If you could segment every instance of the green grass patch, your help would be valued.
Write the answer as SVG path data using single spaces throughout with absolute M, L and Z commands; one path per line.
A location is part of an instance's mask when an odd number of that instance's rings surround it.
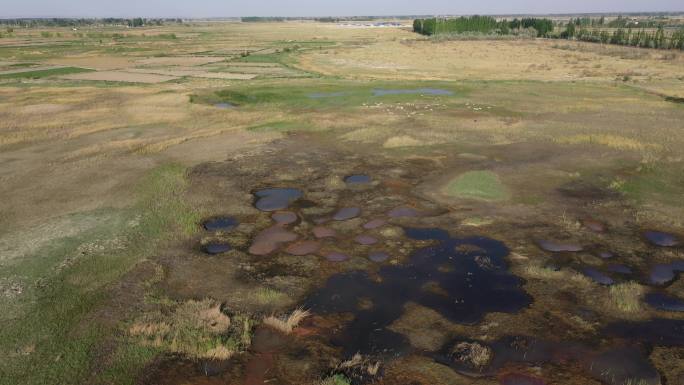
M 284 132 L 307 131 L 313 131 L 318 129 L 309 123 L 305 123 L 288 121 L 276 121 L 254 126 L 247 128 L 248 131 L 257 132 Z
M 78 73 L 87 72 L 93 72 L 94 70 L 82 68 L 74 67 L 65 67 L 59 68 L 42 70 L 19 72 L 15 73 L 3 74 L 0 75 L 0 79 L 12 79 L 23 78 L 38 79 L 53 76 L 58 76 Z
M 106 303 L 109 285 L 119 279 L 139 261 L 155 253 L 161 243 L 180 237 L 184 237 L 196 231 L 199 218 L 197 213 L 185 203 L 184 194 L 187 184 L 185 169 L 178 165 L 167 165 L 155 169 L 141 182 L 137 191 L 138 202 L 131 208 L 79 235 L 57 240 L 30 256 L 26 256 L 21 263 L 0 271 L 0 275 L 7 273 L 30 277 L 28 281 L 33 289 L 8 303 L 2 303 L 4 309 L 15 316 L 4 320 L 0 333 L 0 376 L 7 384 L 61 384 L 84 383 L 91 370 L 95 352 L 105 338 L 113 336 L 117 332 L 87 318 L 93 311 Z M 107 372 L 112 379 L 109 383 L 132 383 L 132 373 L 138 366 L 127 366 L 126 362 L 136 361 L 139 365 L 143 364 L 139 359 L 150 359 L 155 352 L 137 349 L 121 350 L 112 365 L 122 367 L 121 372 Z M 123 239 L 125 247 L 113 247 L 96 248 L 81 259 L 82 245 L 117 238 Z M 52 269 L 57 264 L 75 256 L 74 260 L 63 269 Z M 49 261 L 47 269 L 41 262 Z
M 509 198 L 509 192 L 499 179 L 498 175 L 490 171 L 470 171 L 460 175 L 447 184 L 444 190 L 446 194 L 453 197 L 494 201 L 500 201 Z
M 345 376 L 341 374 L 336 374 L 327 378 L 321 382 L 321 385 L 350 385 L 351 381 Z
M 278 84 L 268 84 L 260 85 L 250 82 L 248 86 L 238 87 L 217 91 L 211 94 L 199 95 L 193 99 L 194 102 L 211 104 L 226 102 L 245 107 L 250 106 L 275 105 L 279 107 L 298 109 L 330 109 L 351 108 L 379 103 L 387 104 L 392 103 L 413 103 L 422 104 L 435 102 L 446 103 L 452 103 L 462 102 L 462 96 L 466 93 L 467 89 L 453 83 L 421 82 L 371 82 L 351 82 L 347 81 L 333 82 L 319 82 L 295 83 L 285 86 Z M 373 93 L 375 89 L 399 89 L 418 90 L 423 88 L 436 88 L 451 91 L 454 95 L 432 95 L 419 92 L 413 93 L 402 93 L 378 96 Z
M 660 203 L 673 206 L 684 206 L 684 169 L 684 164 L 680 163 L 660 163 L 647 166 L 642 166 L 639 172 L 624 179 L 614 181 L 612 187 L 624 194 L 629 198 L 639 203 Z

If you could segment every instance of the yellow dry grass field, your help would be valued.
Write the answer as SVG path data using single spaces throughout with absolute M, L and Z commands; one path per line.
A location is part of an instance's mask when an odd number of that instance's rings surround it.
M 358 47 L 326 52 L 313 52 L 305 54 L 300 61 L 302 68 L 331 75 L 352 76 L 370 79 L 481 80 L 517 80 L 570 81 L 575 80 L 610 81 L 627 76 L 638 81 L 666 80 L 672 86 L 684 87 L 684 53 L 664 53 L 651 50 L 604 46 L 594 44 L 547 40 L 495 41 L 453 41 L 437 42 L 416 38 L 411 32 L 399 32 L 394 41 L 383 41 Z

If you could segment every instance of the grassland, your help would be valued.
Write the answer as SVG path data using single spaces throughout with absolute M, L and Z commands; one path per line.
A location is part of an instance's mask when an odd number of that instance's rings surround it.
M 222 212 L 256 218 L 249 192 L 271 178 L 281 164 L 298 165 L 300 153 L 315 159 L 277 174 L 280 183 L 301 183 L 324 166 L 331 190 L 339 189 L 339 177 L 377 166 L 395 187 L 411 184 L 412 192 L 454 212 L 465 226 L 476 227 L 513 245 L 513 270 L 528 280 L 526 288 L 538 301 L 520 317 L 558 317 L 571 323 L 563 331 L 585 337 L 595 330 L 552 299 L 569 291 L 603 320 L 630 319 L 654 314 L 639 306 L 643 288 L 635 283 L 603 289 L 579 274 L 540 267 L 547 257 L 530 243 L 521 223 L 538 232 L 553 228 L 565 238 L 582 237 L 594 243 L 608 242 L 605 236 L 588 234 L 577 221 L 590 215 L 616 227 L 684 230 L 684 133 L 684 105 L 671 98 L 684 97 L 684 54 L 650 50 L 537 40 L 495 41 L 431 41 L 399 28 L 346 28 L 330 23 L 202 23 L 134 29 L 92 28 L 75 33 L 65 29 L 22 29 L 0 40 L 0 243 L 0 357 L 0 382 L 9 384 L 82 383 L 122 384 L 138 382 L 142 368 L 163 354 L 173 352 L 190 356 L 227 356 L 249 345 L 250 322 L 291 310 L 302 285 L 281 279 L 256 287 L 231 286 L 224 266 L 205 267 L 188 290 L 200 287 L 200 298 L 186 298 L 169 289 L 170 263 L 191 263 L 202 217 Z M 528 319 L 497 315 L 486 321 L 507 325 L 507 329 L 484 332 L 445 322 L 438 329 L 493 338 L 515 332 L 534 334 L 540 325 Z M 215 301 L 231 302 L 240 308 L 240 328 L 215 331 L 187 314 L 201 304 L 223 323 Z M 633 260 L 650 252 L 625 230 L 613 244 Z M 211 173 L 212 163 L 252 158 L 250 170 Z M 150 74 L 171 78 L 163 82 L 134 81 Z M 326 383 L 346 383 L 347 377 L 333 373 Z M 307 268 L 304 262 L 278 261 L 278 266 L 292 262 L 292 270 Z M 375 90 L 408 90 L 413 92 L 378 95 Z M 438 89 L 450 92 L 434 96 L 419 89 Z M 438 373 L 428 364 L 413 369 Z M 594 255 L 577 257 L 598 265 Z M 216 103 L 232 103 L 236 108 L 217 108 Z M 677 250 L 657 258 L 677 257 Z M 299 333 L 316 333 L 306 326 Z M 250 75 L 216 77 L 212 74 Z M 406 177 L 394 173 L 403 167 Z

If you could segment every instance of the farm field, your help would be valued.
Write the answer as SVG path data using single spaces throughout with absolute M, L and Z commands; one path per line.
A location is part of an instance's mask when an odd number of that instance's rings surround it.
M 425 38 L 404 27 L 373 27 L 312 22 L 243 23 L 190 21 L 179 25 L 144 27 L 25 28 L 0 39 L 0 307 L 0 384 L 478 384 L 651 385 L 684 383 L 684 233 L 684 53 L 546 39 L 444 40 Z

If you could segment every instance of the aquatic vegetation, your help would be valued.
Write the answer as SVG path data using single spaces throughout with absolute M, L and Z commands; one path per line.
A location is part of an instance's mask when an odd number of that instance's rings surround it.
M 611 286 L 609 290 L 610 306 L 617 311 L 627 313 L 635 313 L 642 310 L 641 297 L 644 292 L 644 288 L 636 282 L 625 282 L 627 283 L 622 283 Z
M 334 375 L 329 377 L 323 380 L 320 384 L 321 385 L 351 385 L 351 381 L 343 375 L 341 374 L 336 374 Z
M 254 300 L 259 304 L 263 305 L 267 305 L 277 303 L 282 301 L 288 298 L 286 294 L 274 289 L 268 288 L 258 288 L 254 293 Z
M 492 360 L 493 354 L 492 350 L 488 346 L 475 342 L 459 342 L 453 346 L 451 353 L 453 360 L 461 363 L 474 369 L 478 369 L 486 367 L 490 362 Z
M 269 316 L 264 318 L 262 322 L 263 324 L 283 333 L 284 334 L 291 334 L 292 332 L 303 320 L 311 315 L 310 311 L 302 308 L 298 308 L 288 315 L 283 317 Z
M 191 358 L 218 359 L 222 360 L 230 358 L 233 354 L 245 348 L 250 343 L 242 338 L 244 333 L 248 334 L 251 327 L 249 319 L 240 315 L 235 315 L 231 318 L 221 310 L 221 305 L 213 300 L 208 299 L 200 301 L 190 300 L 177 306 L 170 315 L 159 313 L 147 314 L 133 323 L 128 329 L 129 335 L 138 340 L 142 345 L 156 347 L 174 353 L 179 353 Z

